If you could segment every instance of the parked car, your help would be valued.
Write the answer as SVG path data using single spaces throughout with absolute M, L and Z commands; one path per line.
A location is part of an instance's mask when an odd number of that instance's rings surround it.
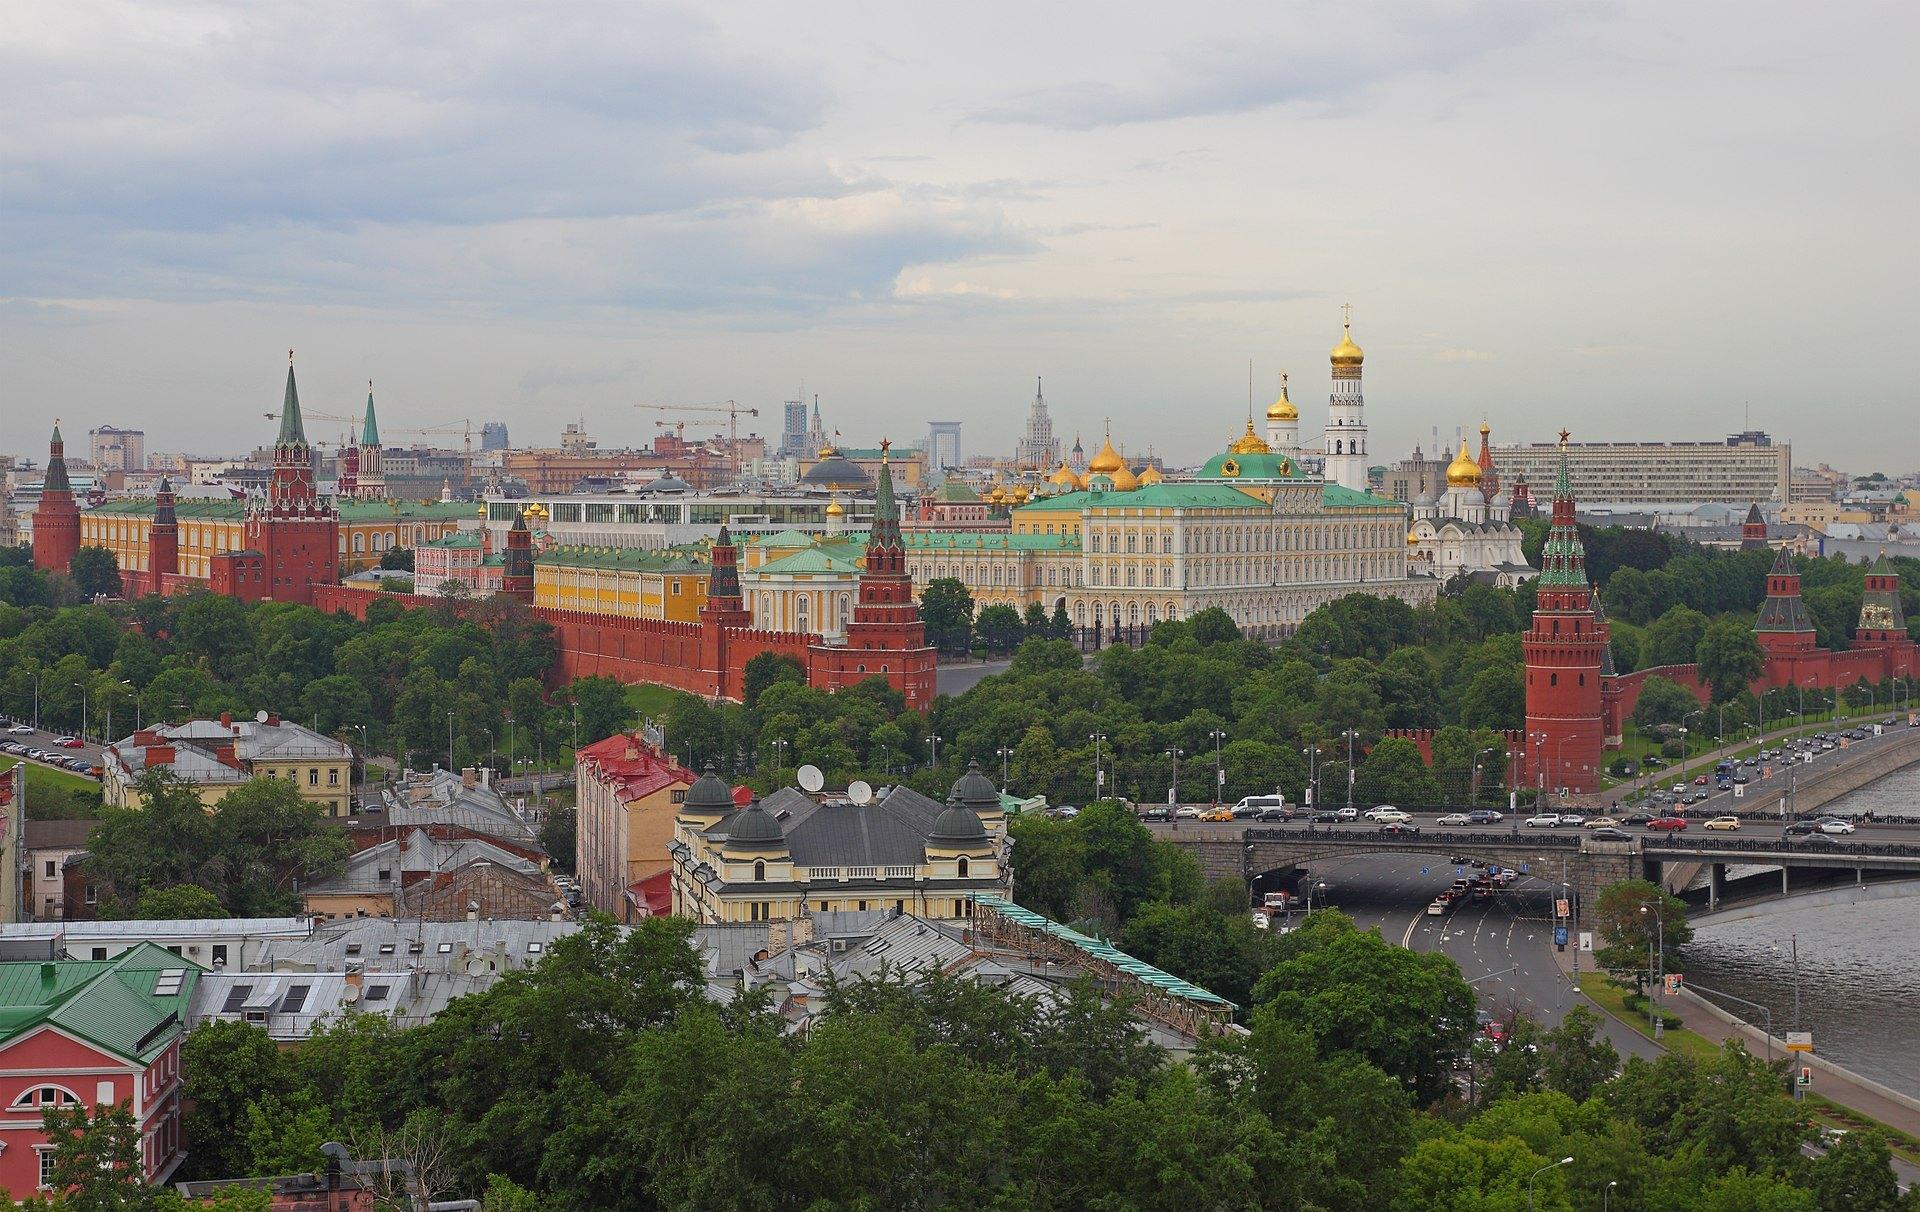
M 1670 832 L 1685 831 L 1689 824 L 1685 819 L 1677 817 L 1661 817 L 1648 823 L 1647 828 L 1651 830 Z
M 1742 826 L 1739 818 L 1729 815 L 1723 815 L 1708 820 L 1702 823 L 1702 828 L 1706 830 L 1723 831 L 1737 831 Z
M 7 730 L 10 735 L 30 735 L 35 731 L 32 727 L 22 724 L 14 724 Z
M 1548 813 L 1540 813 L 1529 818 L 1524 822 L 1527 827 L 1532 828 L 1536 827 L 1557 828 L 1561 822 L 1561 818 L 1558 814 Z
M 1656 769 L 1664 767 L 1665 763 L 1658 755 L 1649 755 L 1644 758 L 1642 763 L 1644 767 Z
M 1439 817 L 1435 823 L 1439 826 L 1467 826 L 1474 823 L 1469 815 L 1465 813 L 1451 813 Z
M 84 742 L 71 736 L 64 736 L 56 739 L 54 743 L 58 746 L 71 749 L 84 748 Z

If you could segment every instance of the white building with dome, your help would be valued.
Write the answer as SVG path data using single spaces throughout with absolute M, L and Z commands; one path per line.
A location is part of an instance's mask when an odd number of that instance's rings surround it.
M 1488 438 L 1490 427 L 1482 423 L 1482 461 L 1474 461 L 1463 438 L 1458 453 L 1447 468 L 1445 493 L 1427 492 L 1413 502 L 1411 524 L 1407 537 L 1410 571 L 1445 582 L 1460 574 L 1510 588 L 1538 574 L 1538 570 L 1527 564 L 1523 550 L 1523 532 L 1511 520 L 1511 495 L 1502 495 L 1492 471 Z

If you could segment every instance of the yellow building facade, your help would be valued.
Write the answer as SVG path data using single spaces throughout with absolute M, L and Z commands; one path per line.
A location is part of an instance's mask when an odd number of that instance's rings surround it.
M 124 808 L 139 808 L 145 803 L 137 784 L 148 771 L 161 770 L 177 782 L 193 788 L 208 809 L 237 788 L 258 777 L 290 782 L 303 798 L 315 804 L 329 817 L 351 816 L 353 754 L 350 746 L 264 712 L 255 720 L 209 719 L 143 729 L 105 748 L 102 757 L 102 793 L 104 804 Z
M 534 605 L 627 617 L 694 623 L 706 598 L 710 567 L 687 552 L 646 549 L 557 546 L 541 551 L 534 563 Z
M 410 548 L 455 533 L 471 508 L 458 503 L 393 501 L 341 502 L 340 507 L 340 562 L 343 575 L 373 567 L 393 547 Z M 234 500 L 180 499 L 174 507 L 179 531 L 179 575 L 207 580 L 212 556 L 245 549 L 245 502 Z M 113 553 L 121 570 L 143 572 L 149 570 L 149 541 L 155 501 L 143 498 L 109 501 L 81 512 L 81 546 L 102 546 Z

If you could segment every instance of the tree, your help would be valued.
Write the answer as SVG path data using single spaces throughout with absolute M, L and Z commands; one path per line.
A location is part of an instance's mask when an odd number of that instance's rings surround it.
M 191 1177 L 210 1178 L 249 1175 L 253 1161 L 244 1137 L 248 1105 L 258 1101 L 284 1097 L 289 1091 L 292 1076 L 285 1056 L 263 1028 L 235 1020 L 216 1020 L 204 1024 L 187 1035 L 180 1048 L 186 1112 L 181 1127 L 189 1148 L 187 1167 Z
M 575 869 L 577 846 L 577 809 L 571 805 L 550 809 L 539 831 L 539 841 L 557 867 L 569 872 Z
M 1619 974 L 1632 974 L 1638 982 L 1646 973 L 1656 938 L 1663 939 L 1661 946 L 1670 957 L 1693 938 L 1684 903 L 1655 884 L 1637 879 L 1612 884 L 1601 894 L 1594 908 L 1593 921 L 1602 944 L 1595 956 L 1600 966 Z
M 58 1206 L 65 1212 L 145 1212 L 149 1197 L 142 1170 L 141 1133 L 126 1102 L 113 1106 L 46 1107 L 42 1112 L 43 1130 L 52 1153 L 48 1189 L 60 1193 Z
M 1486 668 L 1476 674 L 1461 699 L 1460 722 L 1469 727 L 1504 731 L 1522 727 L 1525 719 L 1525 689 L 1522 669 L 1516 663 Z
M 1716 704 L 1728 702 L 1747 690 L 1764 670 L 1764 657 L 1748 622 L 1732 618 L 1721 618 L 1710 624 L 1700 639 L 1697 651 L 1699 675 L 1712 688 L 1712 699 Z
M 920 609 L 922 620 L 927 632 L 939 646 L 951 650 L 966 651 L 974 615 L 975 603 L 964 582 L 951 576 L 931 579 L 922 591 Z
M 1238 917 L 1230 917 L 1208 905 L 1175 906 L 1164 903 L 1147 904 L 1121 931 L 1119 945 L 1123 951 L 1240 1005 L 1247 1003 L 1255 980 L 1260 976 L 1266 935 L 1252 927 L 1244 911 L 1245 895 L 1241 893 Z
M 1189 621 L 1195 641 L 1204 648 L 1219 644 L 1237 641 L 1243 637 L 1237 624 L 1226 611 L 1218 607 L 1208 607 L 1194 614 Z
M 96 546 L 83 546 L 77 549 L 70 562 L 68 573 L 84 598 L 107 597 L 119 597 L 122 593 L 122 583 L 116 557 L 109 549 Z
M 1879 1132 L 1870 1129 L 1850 1131 L 1828 1145 L 1825 1154 L 1814 1161 L 1808 1169 L 1808 1182 L 1821 1212 L 1893 1212 L 1903 1206 L 1896 1176 L 1891 1166 L 1891 1154 L 1885 1139 Z
M 1063 640 L 1070 639 L 1073 633 L 1073 626 L 1066 610 L 1064 599 L 1056 602 L 1049 624 L 1052 638 Z
M 1660 676 L 1649 676 L 1643 683 L 1631 718 L 1643 730 L 1651 730 L 1664 725 L 1679 725 L 1688 715 L 1700 709 L 1699 701 L 1690 690 L 1671 680 Z
M 568 692 L 572 701 L 582 743 L 592 743 L 626 731 L 631 727 L 637 716 L 623 685 L 611 677 L 595 675 L 573 679 Z
M 1614 1075 L 1619 1063 L 1618 1050 L 1599 1032 L 1600 1020 L 1596 1013 L 1584 1005 L 1576 1004 L 1569 1009 L 1559 1025 L 1544 1033 L 1540 1040 L 1542 1074 L 1548 1086 L 1579 1102 L 1592 1096 Z
M 1378 803 L 1420 805 L 1439 804 L 1442 798 L 1433 774 L 1427 768 L 1418 746 L 1414 741 L 1399 737 L 1387 737 L 1377 741 L 1360 766 L 1357 780 L 1362 798 Z
M 1466 1049 L 1473 1031 L 1475 999 L 1452 960 L 1442 954 L 1405 951 L 1386 942 L 1377 931 L 1361 932 L 1341 913 L 1323 910 L 1275 944 L 1279 959 L 1256 984 L 1252 1001 L 1305 1028 L 1323 1057 L 1346 1051 L 1363 1058 L 1403 1083 L 1420 1103 L 1432 1102 L 1449 1088 L 1451 1065 Z
M 1018 612 L 1011 605 L 995 604 L 981 609 L 976 622 L 976 630 L 989 650 L 1000 653 L 1011 652 L 1023 636 L 1023 626 Z
M 415 568 L 415 554 L 413 549 L 401 546 L 394 546 L 383 552 L 377 566 L 381 570 L 414 572 Z
M 758 653 L 749 659 L 743 669 L 742 701 L 749 710 L 754 709 L 766 687 L 781 682 L 806 684 L 806 671 L 799 661 L 791 656 L 769 650 Z
M 195 885 L 176 885 L 162 888 L 151 888 L 142 893 L 134 907 L 131 917 L 136 920 L 153 921 L 225 918 L 229 915 L 217 896 L 206 888 Z

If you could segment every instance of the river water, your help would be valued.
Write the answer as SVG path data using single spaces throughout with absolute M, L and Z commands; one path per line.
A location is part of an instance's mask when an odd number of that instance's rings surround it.
M 1911 895 L 1848 906 L 1795 907 L 1791 898 L 1748 919 L 1698 926 L 1683 963 L 1688 981 L 1770 1006 L 1775 1036 L 1794 1029 L 1794 949 L 1797 940 L 1800 1029 L 1812 1032 L 1818 1054 L 1861 1075 L 1920 1098 L 1920 928 L 1920 882 L 1914 882 Z M 1920 767 L 1909 767 L 1848 795 L 1830 806 L 1835 812 L 1912 812 L 1920 805 Z M 1723 1008 L 1759 1024 L 1760 1012 L 1721 1000 Z

